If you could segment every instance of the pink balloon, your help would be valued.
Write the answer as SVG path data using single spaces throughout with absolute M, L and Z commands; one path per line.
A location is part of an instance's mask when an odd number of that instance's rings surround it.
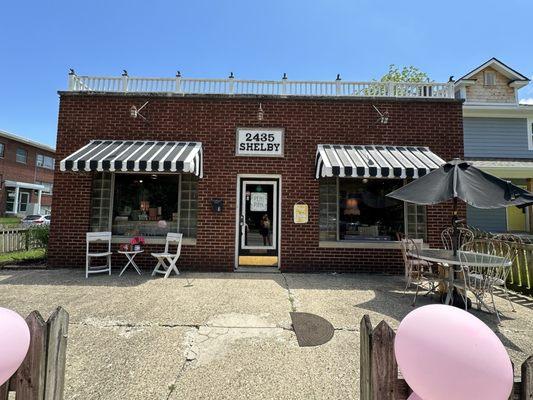
M 0 385 L 6 382 L 16 371 L 24 360 L 28 350 L 30 342 L 30 332 L 26 321 L 17 313 L 11 310 L 0 307 Z
M 474 399 L 493 400 L 500 400 L 509 398 L 513 383 L 513 372 L 511 362 L 504 346 L 491 329 L 480 320 L 469 313 L 456 307 L 435 304 L 422 307 L 411 312 L 400 322 L 395 341 L 395 353 L 399 368 L 408 385 L 423 399 L 434 400 L 470 400 Z
M 407 400 L 423 400 L 422 398 L 417 395 L 417 394 L 413 392 L 409 397 Z

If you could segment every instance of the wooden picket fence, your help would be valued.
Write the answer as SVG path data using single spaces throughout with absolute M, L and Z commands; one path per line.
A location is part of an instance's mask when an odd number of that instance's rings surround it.
M 34 311 L 27 316 L 26 321 L 30 329 L 31 337 L 29 350 L 22 364 L 12 377 L 0 387 L 0 400 L 6 400 L 10 398 L 10 392 L 14 392 L 17 400 L 63 400 L 66 355 L 69 315 L 63 308 L 58 307 L 52 314 L 46 323 L 38 311 Z
M 0 232 L 0 253 L 4 253 L 16 251 L 22 251 L 31 249 L 30 243 L 29 232 L 27 228 L 11 228 L 9 229 L 2 229 Z
M 360 400 L 406 400 L 412 392 L 407 383 L 398 374 L 398 367 L 394 353 L 394 345 L 395 331 L 383 320 L 373 329 L 369 316 L 365 315 L 362 319 L 360 325 Z M 521 376 L 516 376 L 512 393 L 508 400 L 533 400 L 533 356 L 531 356 L 522 364 L 520 372 Z

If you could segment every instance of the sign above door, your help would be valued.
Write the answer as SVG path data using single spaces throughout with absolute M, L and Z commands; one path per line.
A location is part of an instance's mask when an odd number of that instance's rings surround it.
M 277 157 L 283 157 L 284 153 L 284 128 L 237 128 L 236 149 L 236 155 L 239 156 Z

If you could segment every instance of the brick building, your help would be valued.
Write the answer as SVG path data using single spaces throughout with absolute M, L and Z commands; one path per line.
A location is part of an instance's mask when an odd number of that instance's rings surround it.
M 51 209 L 55 158 L 55 149 L 45 145 L 0 130 L 0 180 L 2 184 L 0 194 L 0 215 L 17 215 L 21 216 L 40 213 L 50 213 Z
M 384 195 L 451 158 L 463 156 L 462 101 L 454 99 L 452 83 L 402 84 L 331 82 L 316 83 L 313 89 L 293 80 L 262 83 L 257 81 L 164 79 L 144 81 L 140 78 L 94 78 L 71 75 L 69 90 L 60 93 L 57 151 L 60 161 L 55 170 L 55 195 L 48 263 L 54 267 L 82 267 L 85 263 L 85 233 L 89 231 L 112 231 L 115 248 L 137 234 L 147 239 L 146 250 L 137 263 L 149 269 L 156 265 L 149 251 L 161 250 L 166 232 L 177 231 L 184 233 L 182 253 L 179 263 L 181 269 L 228 271 L 252 265 L 269 265 L 287 271 L 350 271 L 399 273 L 403 268 L 396 232 L 406 232 L 437 246 L 441 230 L 451 222 L 451 204 L 424 207 L 402 204 Z M 115 264 L 124 265 L 124 258 L 115 258 Z

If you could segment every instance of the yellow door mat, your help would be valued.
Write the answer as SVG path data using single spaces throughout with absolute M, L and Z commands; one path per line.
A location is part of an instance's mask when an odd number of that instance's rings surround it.
M 278 256 L 239 256 L 239 265 L 244 266 L 278 266 Z

